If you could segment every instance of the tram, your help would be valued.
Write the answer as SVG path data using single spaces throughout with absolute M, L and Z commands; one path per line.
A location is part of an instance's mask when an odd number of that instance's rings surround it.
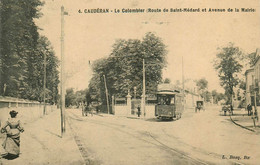
M 156 95 L 157 97 L 157 103 L 155 107 L 155 116 L 159 119 L 163 120 L 168 119 L 172 120 L 181 118 L 182 113 L 184 108 L 183 103 L 183 96 L 180 92 L 179 90 L 174 89 L 171 84 L 159 84 L 158 87 Z

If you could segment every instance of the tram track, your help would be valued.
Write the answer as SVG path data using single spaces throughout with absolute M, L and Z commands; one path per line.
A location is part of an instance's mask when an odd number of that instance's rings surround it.
M 186 153 L 177 149 L 174 148 L 167 145 L 162 142 L 151 133 L 147 131 L 143 132 L 139 131 L 136 131 L 134 132 L 139 134 L 137 135 L 132 132 L 130 134 L 131 128 L 127 128 L 127 126 L 124 126 L 124 131 L 123 129 L 122 131 L 122 126 L 112 123 L 102 121 L 102 123 L 94 121 L 86 120 L 80 118 L 75 114 L 71 112 L 69 113 L 73 116 L 69 116 L 70 119 L 78 121 L 86 122 L 103 126 L 110 128 L 133 137 L 134 138 L 142 141 L 155 146 L 161 149 L 174 156 L 176 156 L 176 155 L 182 159 L 185 158 L 187 161 L 188 159 L 189 164 L 198 164 L 207 165 L 211 164 L 211 163 L 200 160 L 201 159 L 194 158 L 190 156 Z M 84 159 L 87 163 L 89 161 L 88 157 L 89 157 L 88 153 L 85 151 L 84 150 L 84 146 L 78 136 L 74 137 L 74 138 L 82 153 Z M 142 137 L 142 138 L 139 137 L 141 133 Z M 73 131 L 74 133 L 72 134 L 75 134 L 75 131 Z M 128 129 L 127 132 L 125 129 Z M 146 135 L 145 137 L 142 135 Z
M 85 144 L 80 136 L 78 136 L 78 135 L 74 129 L 73 129 L 72 125 L 75 127 L 77 128 L 78 127 L 73 124 L 72 124 L 71 119 L 71 117 L 66 117 L 68 123 L 71 131 L 72 133 L 72 135 L 76 144 L 77 145 L 79 150 L 81 154 L 82 159 L 84 160 L 84 164 L 87 165 L 100 165 L 101 163 L 102 162 L 98 161 L 91 157 L 91 155 L 88 150 Z

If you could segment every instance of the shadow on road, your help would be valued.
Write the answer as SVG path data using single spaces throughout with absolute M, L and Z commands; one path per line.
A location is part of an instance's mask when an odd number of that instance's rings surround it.
M 222 114 L 218 115 L 221 116 L 249 116 L 246 114 L 236 114 L 230 115 L 227 113 L 226 115 Z
M 19 157 L 19 155 L 7 154 L 1 157 L 8 160 L 12 160 L 15 159 Z
M 155 122 L 171 122 L 175 120 L 169 119 L 165 119 L 163 120 L 155 118 L 151 118 L 144 121 Z

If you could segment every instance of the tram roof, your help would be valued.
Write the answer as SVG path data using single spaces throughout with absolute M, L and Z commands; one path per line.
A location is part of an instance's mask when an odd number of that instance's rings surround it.
M 167 91 L 157 91 L 157 94 L 164 95 L 176 95 L 181 94 L 179 92 Z
M 171 84 L 159 84 L 157 90 L 157 94 L 166 94 L 170 95 L 179 94 L 180 92 L 180 90 L 175 86 Z

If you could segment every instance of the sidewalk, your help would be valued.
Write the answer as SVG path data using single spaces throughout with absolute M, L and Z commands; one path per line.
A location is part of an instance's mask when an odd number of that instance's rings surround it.
M 31 165 L 54 164 L 61 165 L 84 164 L 83 160 L 76 144 L 73 138 L 71 131 L 67 125 L 66 129 L 66 133 L 61 139 L 60 132 L 60 110 L 55 110 L 55 111 L 33 122 L 24 125 L 25 132 L 21 134 L 21 153 L 19 157 L 13 160 L 9 160 L 2 158 L 0 161 L 3 165 L 7 164 L 9 165 L 16 164 Z M 1 145 L 3 140 L 1 137 L 0 141 Z M 3 135 L 0 136 L 3 137 Z
M 231 117 L 231 119 L 234 123 L 242 128 L 246 129 L 250 131 L 254 132 L 258 134 L 260 134 L 260 123 L 258 119 L 258 122 L 255 118 L 255 127 L 254 125 L 253 116 L 248 116 L 248 112 L 244 110 L 239 110 L 241 111 L 234 111 L 234 113 Z

